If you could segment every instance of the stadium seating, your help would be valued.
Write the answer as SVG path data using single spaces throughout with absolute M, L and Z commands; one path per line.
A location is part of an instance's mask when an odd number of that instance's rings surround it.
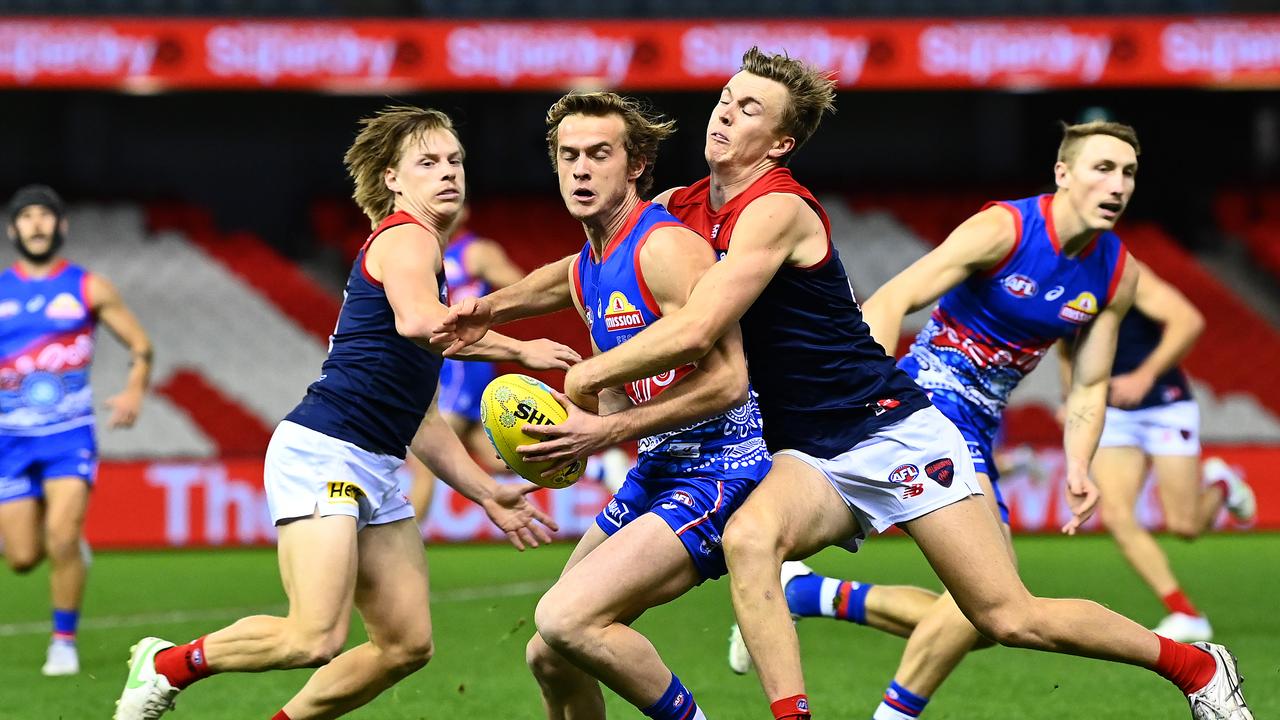
M 315 379 L 326 350 L 322 341 L 189 236 L 172 230 L 150 231 L 144 210 L 131 206 L 78 206 L 72 209 L 67 256 L 112 280 L 150 334 L 156 349 L 153 391 L 134 430 L 100 432 L 100 441 L 104 457 L 199 457 L 262 452 L 270 428 L 294 406 L 307 384 Z M 96 406 L 121 387 L 129 361 L 127 352 L 101 332 L 93 372 Z M 329 325 L 336 312 L 336 300 L 329 298 Z M 237 247 L 245 249 L 247 241 L 240 237 Z M 206 243 L 217 236 L 210 231 Z

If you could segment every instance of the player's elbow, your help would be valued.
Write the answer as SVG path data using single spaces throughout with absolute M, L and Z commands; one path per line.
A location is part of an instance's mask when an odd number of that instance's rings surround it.
M 430 337 L 433 324 L 428 317 L 421 315 L 403 314 L 397 313 L 395 319 L 395 327 L 398 334 L 403 337 L 410 340 L 426 340 Z
M 1194 338 L 1198 338 L 1204 331 L 1206 324 L 1204 316 L 1200 311 L 1193 306 L 1189 305 L 1185 321 L 1188 333 Z
M 708 322 L 703 319 L 688 326 L 679 336 L 678 352 L 683 362 L 693 362 L 706 356 L 714 348 L 720 337 L 721 333 Z

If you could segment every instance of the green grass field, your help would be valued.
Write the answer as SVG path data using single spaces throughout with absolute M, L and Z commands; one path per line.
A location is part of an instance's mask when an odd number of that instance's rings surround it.
M 99 553 L 94 564 L 81 640 L 82 674 L 74 678 L 44 678 L 38 673 L 47 639 L 46 574 L 0 575 L 0 719 L 107 719 L 124 677 L 128 646 L 147 633 L 184 641 L 250 613 L 281 611 L 284 600 L 271 550 Z M 542 705 L 522 658 L 536 601 L 571 549 L 563 544 L 522 554 L 499 546 L 438 547 L 430 551 L 437 652 L 434 662 L 357 713 L 353 717 L 405 720 L 424 718 L 540 718 Z M 1078 659 L 997 648 L 972 655 L 936 696 L 925 716 L 931 720 L 1001 718 L 1189 718 L 1184 699 L 1170 684 L 1143 670 Z M 1209 613 L 1221 640 L 1239 656 L 1251 705 L 1257 718 L 1280 718 L 1280 615 L 1277 605 L 1280 534 L 1211 537 L 1194 544 L 1165 541 L 1190 596 Z M 638 623 L 713 718 L 769 718 L 755 675 L 736 677 L 725 666 L 726 636 L 732 618 L 726 583 L 711 583 L 649 614 Z M 904 641 L 848 624 L 809 619 L 799 623 L 808 687 L 819 718 L 869 718 L 895 666 Z M 1038 594 L 1089 596 L 1149 625 L 1163 613 L 1105 538 L 1024 538 L 1017 541 L 1025 579 Z M 254 675 L 217 676 L 182 694 L 174 720 L 269 718 L 305 682 L 307 670 Z M 818 571 L 872 581 L 938 585 L 912 544 L 901 537 L 872 540 L 857 556 L 830 549 L 810 562 Z M 641 717 L 640 713 L 605 691 L 614 717 Z

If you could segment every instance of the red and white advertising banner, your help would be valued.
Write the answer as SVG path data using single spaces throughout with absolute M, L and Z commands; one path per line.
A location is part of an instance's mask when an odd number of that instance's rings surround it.
M 101 465 L 87 520 L 87 534 L 92 546 L 103 548 L 214 546 L 271 544 L 276 539 L 262 486 L 261 459 L 200 462 L 108 462 Z M 1011 509 L 1014 529 L 1023 532 L 1055 532 L 1071 517 L 1063 497 L 1063 457 L 1059 448 L 1034 452 L 1022 466 L 1007 473 L 1000 484 Z M 482 510 L 440 483 L 423 534 L 434 542 L 504 541 L 504 536 L 490 523 Z M 1280 484 L 1274 480 L 1274 469 L 1280 466 L 1280 448 L 1274 447 L 1213 448 L 1208 454 L 1218 455 L 1249 477 L 1257 494 L 1259 513 L 1251 528 L 1280 530 Z M 563 539 L 581 536 L 611 496 L 598 482 L 584 480 L 567 489 L 539 491 L 529 497 L 558 522 Z M 1138 518 L 1153 529 L 1162 525 L 1162 514 L 1153 482 L 1148 484 L 1138 503 Z M 1223 514 L 1218 525 L 1226 529 L 1244 530 Z M 1099 530 L 1096 516 L 1085 529 Z
M 145 93 L 176 89 L 301 89 L 330 92 L 375 93 L 416 90 L 560 89 L 598 87 L 632 90 L 715 89 L 738 69 L 743 52 L 754 45 L 796 56 L 833 73 L 842 88 L 894 89 L 1043 88 L 1173 86 L 1280 88 L 1280 15 L 1217 17 L 1080 17 L 1059 19 L 731 21 L 551 21 L 505 22 L 410 20 L 295 20 L 251 21 L 192 19 L 0 19 L 0 87 L 93 88 Z

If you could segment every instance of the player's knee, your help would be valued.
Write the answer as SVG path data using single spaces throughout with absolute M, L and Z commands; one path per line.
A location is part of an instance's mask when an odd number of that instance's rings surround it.
M 527 665 L 535 677 L 541 682 L 554 681 L 571 668 L 567 660 L 547 644 L 540 634 L 535 633 L 526 646 L 525 660 Z
M 977 630 L 993 642 L 1009 647 L 1033 647 L 1037 645 L 1039 636 L 1031 607 L 1025 603 L 1015 603 L 1011 602 L 989 610 L 972 619 Z
M 538 634 L 550 648 L 558 652 L 570 651 L 575 644 L 580 642 L 587 625 L 585 618 L 575 611 L 572 603 L 561 602 L 554 588 L 540 600 L 535 612 L 535 623 Z
M 78 532 L 55 531 L 48 532 L 47 539 L 47 551 L 50 559 L 57 563 L 81 558 L 80 536 Z
M 732 568 L 736 564 L 743 561 L 749 562 L 764 557 L 775 557 L 780 559 L 784 554 L 776 523 L 758 513 L 740 511 L 731 516 L 723 534 L 723 547 L 728 565 Z
M 391 673 L 399 677 L 407 676 L 426 666 L 434 656 L 434 643 L 429 633 L 420 637 L 410 638 L 400 638 L 396 645 L 384 650 L 387 665 Z
M 1166 526 L 1169 532 L 1181 539 L 1189 541 L 1197 539 L 1200 534 L 1200 529 L 1193 518 L 1175 515 L 1170 515 L 1166 520 Z
M 1100 513 L 1100 518 L 1103 525 L 1112 535 L 1124 535 L 1141 529 L 1131 507 L 1115 504 L 1103 504 Z
M 6 548 L 5 557 L 7 564 L 12 571 L 18 574 L 26 574 L 37 568 L 43 558 L 39 548 L 26 549 Z
M 339 634 L 335 632 L 317 632 L 313 633 L 298 633 L 289 639 L 291 665 L 295 667 L 319 667 L 328 663 L 340 654 L 345 643 L 345 634 Z

